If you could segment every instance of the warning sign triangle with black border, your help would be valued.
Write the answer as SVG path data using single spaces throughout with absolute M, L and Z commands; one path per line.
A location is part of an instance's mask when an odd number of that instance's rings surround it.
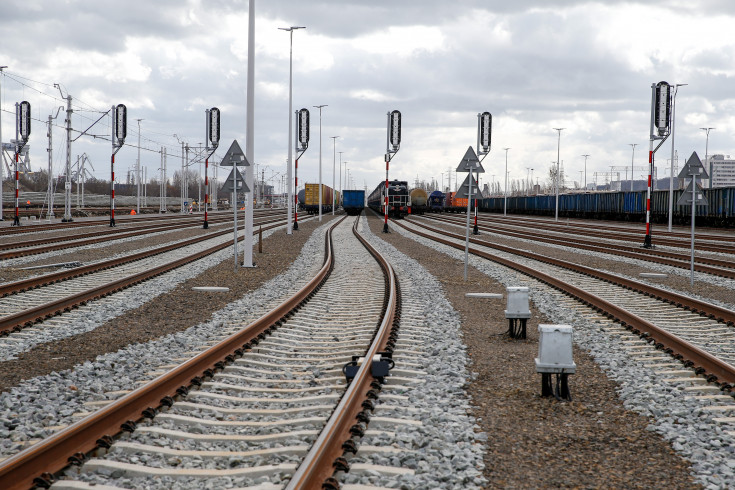
M 458 172 L 468 172 L 472 171 L 475 172 L 484 173 L 485 172 L 472 146 L 469 146 L 465 154 L 456 170 Z
M 237 167 L 234 167 L 228 176 L 222 188 L 222 192 L 233 192 L 234 186 L 236 184 L 238 193 L 245 192 L 250 192 L 249 188 L 245 182 Z M 235 184 L 233 184 L 233 172 L 235 175 Z
M 475 178 L 474 173 L 470 173 L 466 178 L 458 190 L 455 196 L 458 199 L 464 199 L 468 198 L 469 190 L 470 177 L 472 181 L 472 194 L 473 198 L 478 197 L 479 192 L 477 182 Z
M 695 150 L 692 154 L 687 161 L 685 165 L 678 175 L 679 178 L 690 179 L 695 176 L 701 179 L 708 179 L 709 176 Z
M 223 158 L 219 166 L 250 166 L 250 163 L 239 145 L 235 139 Z

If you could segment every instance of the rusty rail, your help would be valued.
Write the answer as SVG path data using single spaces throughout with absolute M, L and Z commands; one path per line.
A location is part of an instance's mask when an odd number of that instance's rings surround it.
M 334 260 L 331 247 L 331 233 L 337 222 L 329 230 L 325 238 L 325 259 L 322 267 L 315 277 L 304 287 L 272 310 L 220 343 L 210 348 L 174 369 L 44 440 L 0 463 L 0 488 L 11 490 L 27 489 L 33 486 L 35 479 L 42 477 L 48 481 L 53 474 L 70 465 L 71 461 L 109 443 L 115 436 L 128 428 L 135 426 L 135 422 L 145 417 L 153 416 L 163 406 L 169 406 L 175 397 L 186 393 L 239 356 L 262 336 L 278 327 L 283 319 L 309 297 L 326 279 L 333 266 Z

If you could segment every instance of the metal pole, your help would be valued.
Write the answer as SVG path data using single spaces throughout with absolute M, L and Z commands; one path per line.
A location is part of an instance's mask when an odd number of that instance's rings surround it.
M 689 84 L 676 84 L 674 90 L 672 102 L 671 140 L 671 158 L 669 190 L 668 224 L 668 231 L 672 232 L 673 214 L 673 198 L 674 184 L 673 186 L 674 178 L 674 156 L 675 148 L 674 150 L 675 128 L 675 118 L 676 96 L 678 91 L 678 87 L 687 85 Z
M 388 151 L 389 147 L 390 123 L 390 113 L 387 113 L 387 117 L 386 148 L 385 161 L 386 159 L 386 176 L 385 187 L 384 210 L 384 226 L 383 233 L 389 233 L 388 224 L 388 216 L 389 194 L 389 164 L 390 160 Z
M 115 183 L 114 167 L 115 147 L 116 131 L 115 127 L 116 123 L 115 107 L 113 104 L 111 111 L 112 124 L 111 125 L 112 130 L 111 137 L 111 143 L 112 147 L 111 154 L 111 182 L 110 187 L 111 191 L 110 198 L 110 227 L 115 227 L 115 196 L 114 181 Z
M 706 141 L 705 162 L 709 162 L 709 189 L 713 189 L 713 164 L 708 158 L 708 144 L 709 132 L 713 129 L 717 129 L 712 127 L 706 128 L 699 128 L 706 132 Z
M 635 148 L 638 144 L 629 144 L 629 146 L 632 146 L 631 170 L 631 178 L 630 191 L 633 192 L 634 190 L 634 179 L 633 175 L 634 171 L 634 156 Z
M 246 168 L 246 184 L 251 191 L 246 194 L 245 221 L 245 246 L 243 262 L 243 267 L 253 267 L 252 254 L 253 242 L 253 198 L 254 183 L 253 166 L 255 161 L 254 156 L 254 75 L 255 69 L 254 65 L 255 53 L 255 0 L 249 0 L 248 31 L 248 61 L 247 84 L 247 115 L 246 119 L 247 125 L 246 136 L 247 140 L 246 147 L 246 158 L 252 164 Z
M 695 224 L 696 202 L 696 174 L 692 174 L 692 194 L 691 237 L 691 256 L 690 267 L 691 271 L 690 278 L 690 286 L 694 286 L 694 257 L 695 235 Z
M 18 168 L 19 158 L 19 150 L 18 146 L 19 136 L 19 103 L 16 102 L 15 107 L 16 111 L 15 112 L 16 116 L 15 120 L 16 124 L 15 153 L 14 165 L 15 181 L 15 211 L 13 225 L 16 226 L 20 226 L 19 215 L 19 172 Z
M 4 221 L 3 208 L 3 193 L 2 186 L 4 179 L 4 159 L 2 145 L 2 91 L 1 89 L 2 85 L 0 82 L 0 221 Z M 3 70 L 6 66 L 0 66 L 0 80 L 4 77 Z
M 647 191 L 646 210 L 646 234 L 644 240 L 644 248 L 652 248 L 651 232 L 650 219 L 650 208 L 651 186 L 652 173 L 654 164 L 653 139 L 650 139 L 649 154 L 649 170 Z
M 209 190 L 208 171 L 209 145 L 209 126 L 208 128 L 210 110 L 206 108 L 205 113 L 205 156 L 206 154 L 205 163 L 204 183 L 205 185 L 205 201 L 204 218 L 203 229 L 208 229 L 208 212 Z
M 138 123 L 138 147 L 137 151 L 136 172 L 136 190 L 137 194 L 136 205 L 136 213 L 140 214 L 140 197 L 141 192 L 140 179 L 141 176 L 140 171 L 140 143 L 141 139 L 140 128 L 140 123 L 143 119 L 136 119 Z
M 318 196 L 319 200 L 318 211 L 318 219 L 320 223 L 322 220 L 322 202 L 323 198 L 322 183 L 322 116 L 322 108 L 328 105 L 320 105 L 316 106 L 312 106 L 319 109 L 319 185 Z
M 587 164 L 587 158 L 591 155 L 587 154 L 583 154 L 585 155 L 581 155 L 585 158 L 584 165 L 584 188 L 585 192 L 587 188 L 587 167 L 586 162 Z
M 507 164 L 508 150 L 512 148 L 507 147 L 509 148 L 504 148 L 505 152 L 505 179 L 504 200 L 504 216 L 507 216 L 507 174 L 508 176 L 507 168 Z
M 560 137 L 561 131 L 566 128 L 552 128 L 558 131 L 558 138 L 557 165 L 555 179 L 555 192 L 556 196 L 555 213 L 555 221 L 558 221 L 559 196 L 559 191 L 560 169 Z
M 71 137 L 71 113 L 72 115 L 71 103 L 72 97 L 68 94 L 66 98 L 67 100 L 67 116 L 66 120 L 67 132 L 67 144 L 66 167 L 65 192 L 65 212 L 62 222 L 69 222 L 73 221 L 71 214 Z
M 53 159 L 52 152 L 53 154 L 52 137 L 52 115 L 49 115 L 48 122 L 48 131 L 47 135 L 49 140 L 48 145 L 48 173 L 47 192 L 48 196 L 47 198 L 48 204 L 47 217 L 50 221 L 54 216 L 53 209 L 53 170 L 52 165 Z M 0 168 L 2 168 L 2 161 L 0 161 Z M 0 187 L 2 180 L 0 176 Z
M 330 138 L 334 139 L 333 140 L 333 186 L 332 211 L 332 215 L 335 215 L 335 210 L 337 206 L 337 196 L 336 185 L 335 181 L 336 175 L 335 169 L 336 163 L 336 140 L 340 136 L 334 136 Z
M 468 271 L 468 259 L 469 237 L 470 213 L 470 208 L 472 196 L 472 171 L 470 168 L 469 177 L 469 186 L 468 197 L 466 221 L 466 231 L 465 250 L 464 273 L 464 280 L 467 281 Z M 507 150 L 506 153 L 507 156 Z

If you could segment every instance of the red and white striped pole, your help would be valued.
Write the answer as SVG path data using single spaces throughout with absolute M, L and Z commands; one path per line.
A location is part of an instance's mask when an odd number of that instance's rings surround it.
M 389 167 L 389 163 L 390 159 L 386 158 L 386 172 L 385 193 L 384 216 L 384 226 L 383 233 L 389 233 L 388 224 L 388 209 L 389 201 L 388 197 L 389 191 L 389 182 L 388 177 Z
M 208 229 L 208 192 L 209 188 L 208 175 L 208 156 L 205 160 L 205 211 L 204 218 L 203 229 Z
M 651 138 L 649 149 L 649 170 L 647 186 L 646 213 L 646 234 L 644 240 L 644 248 L 652 248 L 650 215 L 650 203 L 652 188 L 653 160 L 654 162 L 653 141 Z
M 298 230 L 298 217 L 297 219 L 298 211 L 297 213 L 298 205 L 298 179 L 297 175 L 298 167 L 298 159 L 299 158 L 295 159 L 294 174 L 295 179 L 294 196 L 294 215 L 293 230 Z
M 113 153 L 111 156 L 111 201 L 110 208 L 111 214 L 110 223 L 110 227 L 115 227 L 115 188 L 114 181 L 115 183 L 114 164 L 114 158 L 115 154 Z
M 15 226 L 20 226 L 19 215 L 19 172 L 18 168 L 19 160 L 19 153 L 16 145 L 15 162 L 15 214 L 13 224 Z

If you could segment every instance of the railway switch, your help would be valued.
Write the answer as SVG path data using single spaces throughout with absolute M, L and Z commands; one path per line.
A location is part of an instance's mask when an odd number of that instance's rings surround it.
M 558 400 L 564 399 L 572 401 L 568 386 L 568 375 L 576 373 L 576 365 L 573 360 L 572 350 L 573 330 L 570 325 L 543 325 L 538 326 L 539 336 L 539 354 L 535 359 L 536 371 L 542 374 L 542 397 L 554 396 Z M 556 386 L 552 384 L 552 375 L 556 375 Z
M 505 316 L 509 323 L 509 328 L 508 332 L 511 338 L 522 339 L 526 339 L 526 329 L 527 321 L 531 316 L 529 305 L 529 287 L 506 287 L 507 297 L 507 304 L 505 312 Z

